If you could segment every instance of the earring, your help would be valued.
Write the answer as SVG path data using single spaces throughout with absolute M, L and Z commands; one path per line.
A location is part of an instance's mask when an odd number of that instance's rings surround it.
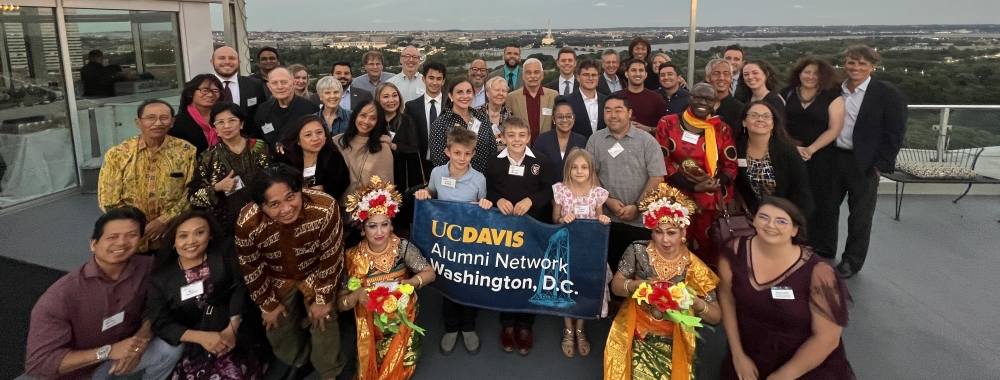
M 686 237 L 682 237 L 681 240 L 682 243 L 686 243 L 687 240 Z

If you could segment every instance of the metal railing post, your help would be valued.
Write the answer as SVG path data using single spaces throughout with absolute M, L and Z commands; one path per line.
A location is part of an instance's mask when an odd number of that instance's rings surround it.
M 945 107 L 941 109 L 940 124 L 938 125 L 937 156 L 937 162 L 944 162 L 945 152 L 948 148 L 948 137 L 950 130 L 949 120 L 950 112 L 950 107 Z

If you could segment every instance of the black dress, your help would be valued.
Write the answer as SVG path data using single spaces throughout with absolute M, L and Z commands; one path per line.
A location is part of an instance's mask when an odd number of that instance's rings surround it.
M 793 89 L 782 95 L 788 100 L 785 108 L 786 128 L 790 136 L 801 143 L 803 147 L 809 146 L 829 128 L 829 105 L 840 96 L 839 87 L 819 92 L 809 106 L 804 109 Z M 830 171 L 836 167 L 835 142 L 831 143 L 815 152 L 809 160 L 805 162 L 814 204 L 818 207 L 812 217 L 825 217 L 829 214 L 820 209 L 821 206 L 836 203 L 836 200 L 828 199 L 830 175 Z

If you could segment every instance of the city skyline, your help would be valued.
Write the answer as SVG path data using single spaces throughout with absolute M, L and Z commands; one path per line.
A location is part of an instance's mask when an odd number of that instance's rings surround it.
M 554 30 L 569 29 L 644 27 L 686 27 L 689 23 L 689 0 L 508 0 L 496 4 L 495 10 L 510 9 L 534 9 L 530 15 L 524 13 L 480 12 L 459 13 L 461 9 L 478 10 L 462 0 L 376 0 L 358 7 L 331 7 L 331 2 L 323 0 L 255 0 L 247 3 L 247 26 L 250 31 L 353 31 L 544 29 L 547 18 L 551 18 Z M 939 24 L 994 24 L 1000 8 L 996 0 L 954 0 L 948 2 L 951 12 L 941 12 L 940 1 L 920 0 L 889 0 L 874 2 L 858 0 L 821 1 L 817 0 L 760 0 L 753 3 L 721 4 L 717 2 L 700 2 L 698 10 L 698 27 L 744 26 L 902 25 Z M 213 9 L 213 29 L 221 29 L 221 6 L 215 5 Z M 607 17 L 618 8 L 627 16 L 629 11 L 642 9 L 629 19 L 625 17 Z M 329 12 L 316 12 L 320 9 L 329 9 Z

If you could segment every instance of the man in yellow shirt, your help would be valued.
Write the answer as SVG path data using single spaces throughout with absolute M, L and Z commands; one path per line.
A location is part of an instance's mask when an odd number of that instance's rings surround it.
M 142 210 L 148 218 L 144 237 L 137 252 L 146 252 L 160 247 L 158 241 L 166 231 L 167 223 L 189 207 L 186 185 L 192 180 L 196 159 L 196 148 L 186 141 L 166 135 L 174 121 L 174 109 L 162 99 L 147 100 L 139 106 L 135 122 L 140 131 L 140 135 L 127 140 L 107 151 L 100 174 L 98 189 L 98 202 L 102 210 L 112 207 L 130 205 Z

